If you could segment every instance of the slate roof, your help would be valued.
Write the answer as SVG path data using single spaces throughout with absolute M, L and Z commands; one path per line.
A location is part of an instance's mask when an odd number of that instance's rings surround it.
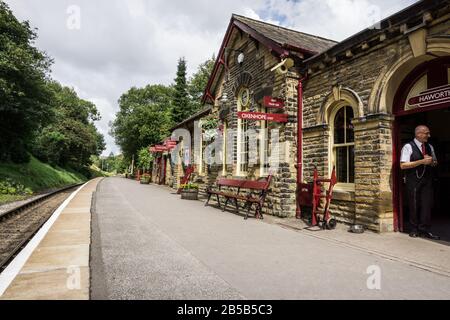
M 318 53 L 322 52 L 337 44 L 337 42 L 332 40 L 316 36 L 290 29 L 271 24 L 235 14 L 233 14 L 233 18 L 245 24 L 249 27 L 255 30 L 255 31 L 279 44 L 280 46 L 289 45 L 304 49 L 311 52 Z

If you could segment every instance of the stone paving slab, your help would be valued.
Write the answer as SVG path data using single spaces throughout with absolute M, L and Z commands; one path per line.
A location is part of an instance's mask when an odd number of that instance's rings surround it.
M 58 299 L 64 300 L 68 299 L 85 300 L 89 299 L 90 274 L 89 269 L 90 227 L 91 219 L 90 210 L 92 195 L 100 179 L 96 179 L 87 183 L 66 206 L 48 232 L 28 259 L 18 274 L 0 299 L 24 299 L 28 300 L 43 299 L 53 300 Z

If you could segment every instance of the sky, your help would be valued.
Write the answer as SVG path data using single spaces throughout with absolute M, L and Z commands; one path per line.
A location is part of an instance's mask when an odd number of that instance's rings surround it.
M 64 85 L 74 88 L 81 98 L 95 103 L 103 118 L 95 125 L 105 137 L 107 148 L 102 155 L 121 153 L 109 133 L 109 122 L 114 120 L 120 96 L 134 86 L 142 87 L 148 84 L 171 84 L 175 77 L 178 58 L 186 57 L 189 75 L 195 72 L 199 64 L 218 52 L 232 14 L 234 13 L 338 41 L 342 40 L 374 24 L 380 20 L 416 2 L 415 0 L 216 0 L 38 0 L 5 0 L 20 21 L 29 20 L 32 27 L 37 28 L 38 38 L 35 45 L 53 58 L 52 77 Z

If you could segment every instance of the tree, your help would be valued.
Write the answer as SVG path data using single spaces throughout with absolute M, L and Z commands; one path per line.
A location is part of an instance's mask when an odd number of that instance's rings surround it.
M 174 94 L 172 114 L 172 121 L 176 124 L 181 122 L 191 115 L 190 104 L 188 93 L 188 89 L 186 77 L 187 69 L 186 61 L 184 58 L 180 58 L 177 68 L 177 75 L 175 81 L 174 90 L 175 90 Z
M 39 131 L 34 140 L 32 151 L 38 158 L 53 165 L 68 166 L 76 169 L 80 169 L 91 164 L 91 155 L 100 155 L 105 148 L 104 137 L 97 130 L 93 122 L 101 119 L 95 105 L 91 102 L 80 99 L 72 88 L 64 87 L 54 81 L 48 83 L 48 87 L 52 97 L 50 104 L 53 111 L 52 117 L 49 119 L 50 123 Z
M 28 162 L 29 158 L 27 149 L 33 137 L 34 132 L 44 125 L 49 118 L 51 111 L 49 104 L 50 95 L 46 84 L 52 60 L 45 54 L 33 46 L 37 35 L 31 28 L 28 22 L 19 22 L 5 3 L 0 0 L 0 124 L 0 161 Z
M 116 144 L 120 146 L 124 156 L 128 160 L 137 155 L 139 150 L 150 145 L 159 143 L 167 136 L 172 125 L 171 116 L 173 102 L 174 88 L 161 85 L 149 85 L 143 88 L 132 88 L 120 97 L 119 102 L 120 111 L 116 114 L 116 119 L 110 124 L 111 128 L 111 135 L 115 137 Z
M 201 100 L 210 77 L 215 63 L 215 57 L 213 54 L 212 58 L 207 60 L 201 64 L 199 66 L 196 73 L 189 79 L 188 90 L 191 102 L 190 111 L 191 109 L 191 114 L 195 113 L 202 108 L 202 104 Z

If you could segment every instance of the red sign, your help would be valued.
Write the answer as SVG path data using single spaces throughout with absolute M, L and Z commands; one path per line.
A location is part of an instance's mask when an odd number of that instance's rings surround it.
M 284 101 L 280 99 L 271 97 L 272 96 L 265 96 L 263 100 L 263 106 L 267 108 L 284 108 Z
M 450 102 L 450 85 L 446 85 L 439 87 L 435 88 L 422 92 L 419 96 L 413 97 L 408 100 L 408 105 L 419 105 L 419 107 L 427 107 L 436 105 Z
M 165 146 L 159 145 L 157 145 L 153 148 L 155 148 L 156 152 L 163 152 L 168 150 L 169 149 Z
M 258 120 L 266 121 L 270 121 L 275 122 L 284 123 L 288 122 L 288 115 L 286 114 L 270 114 L 266 113 L 248 112 L 238 112 L 238 118 L 240 119 L 247 120 L 251 120 L 260 121 Z

